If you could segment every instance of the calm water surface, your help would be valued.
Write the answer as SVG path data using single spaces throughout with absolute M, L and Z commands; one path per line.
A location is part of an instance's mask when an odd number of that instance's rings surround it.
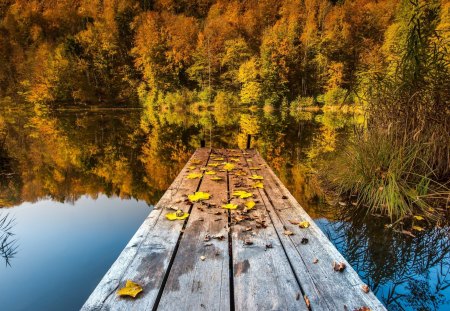
M 328 113 L 252 111 L 240 111 L 219 107 L 214 111 L 174 111 L 162 106 L 159 111 L 118 109 L 39 111 L 28 113 L 20 111 L 1 111 L 0 116 L 0 207 L 0 219 L 7 219 L 0 227 L 0 236 L 12 243 L 0 249 L 0 310 L 78 310 L 164 192 L 201 140 L 211 141 L 214 147 L 245 147 L 247 134 L 255 134 L 254 144 L 294 195 L 371 288 L 390 310 L 450 310 L 450 241 L 447 227 L 431 229 L 410 237 L 385 228 L 385 221 L 375 215 L 363 220 L 344 212 L 326 199 L 317 181 L 317 170 L 350 139 L 353 126 L 364 121 L 358 116 Z

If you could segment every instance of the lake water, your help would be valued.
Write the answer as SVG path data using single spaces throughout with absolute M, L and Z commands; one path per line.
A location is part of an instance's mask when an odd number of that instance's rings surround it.
M 330 201 L 319 186 L 317 172 L 324 163 L 344 146 L 351 136 L 353 126 L 365 121 L 361 116 L 316 112 L 300 112 L 249 110 L 240 111 L 217 106 L 216 110 L 174 111 L 167 107 L 161 107 L 160 111 L 133 109 L 84 109 L 27 112 L 15 110 L 0 112 L 0 207 L 0 220 L 0 238 L 6 242 L 0 250 L 0 310 L 78 310 L 175 177 L 202 139 L 216 147 L 245 147 L 247 134 L 254 134 L 253 147 L 257 148 L 283 182 L 389 310 L 450 310 L 450 244 L 448 227 L 430 229 L 411 237 L 385 228 L 386 221 L 374 215 L 364 219 L 349 214 Z

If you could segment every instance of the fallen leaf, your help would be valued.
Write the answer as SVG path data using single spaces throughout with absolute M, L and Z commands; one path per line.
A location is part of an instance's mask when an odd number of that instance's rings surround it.
M 306 238 L 302 238 L 301 243 L 302 244 L 306 244 L 310 241 Z
M 341 262 L 340 263 L 336 262 L 333 262 L 333 267 L 334 271 L 341 272 L 343 272 L 344 271 L 346 267 L 345 263 Z
M 263 189 L 264 187 L 264 186 L 262 182 L 257 182 L 253 184 L 252 187 L 252 188 L 256 188 L 254 189 L 258 188 Z
M 205 174 L 208 175 L 214 175 L 217 173 L 213 171 L 206 171 Z
M 294 233 L 292 231 L 286 230 L 283 232 L 284 235 L 289 236 L 294 235 Z
M 176 220 L 182 220 L 186 219 L 189 215 L 189 213 L 184 213 L 184 212 L 180 210 L 174 213 L 168 213 L 166 214 L 166 218 L 171 221 Z
M 356 311 L 370 311 L 372 310 L 368 307 L 366 306 L 362 306 L 364 307 L 361 307 L 353 310 Z
M 220 177 L 215 176 L 217 177 L 212 177 L 211 180 L 215 181 L 219 181 L 223 179 Z
M 212 158 L 212 160 L 217 161 L 222 161 L 225 159 L 223 157 L 219 157 L 217 158 Z
M 192 179 L 201 178 L 203 176 L 202 173 L 190 173 L 189 175 L 188 173 L 187 179 Z
M 425 229 L 419 226 L 412 226 L 412 229 L 418 231 L 424 231 Z
M 130 280 L 127 280 L 126 283 L 125 287 L 120 288 L 117 292 L 117 295 L 122 296 L 129 296 L 134 298 L 143 290 L 141 286 L 138 284 Z
M 239 191 L 235 191 L 231 194 L 234 196 L 236 196 L 242 199 L 248 198 L 253 196 L 253 194 L 246 191 L 238 190 Z
M 248 177 L 253 180 L 263 180 L 264 178 L 262 176 L 258 175 L 254 175 L 256 174 L 252 175 L 251 177 Z
M 242 171 L 239 171 L 235 173 L 235 175 L 240 176 L 245 176 L 248 174 Z
M 408 235 L 414 238 L 417 237 L 409 231 L 405 230 L 403 230 L 400 232 L 406 235 Z
M 265 246 L 266 249 L 272 249 L 273 247 L 272 243 L 267 243 Z
M 310 301 L 308 297 L 306 296 L 308 295 L 304 295 L 304 298 L 307 308 L 310 308 Z
M 243 230 L 247 232 L 249 231 L 252 231 L 252 227 L 247 227 Z
M 217 167 L 221 164 L 217 163 L 208 163 L 208 166 L 215 167 Z
M 201 256 L 200 258 L 203 262 L 206 258 L 205 256 Z
M 197 159 L 192 159 L 191 164 L 197 165 L 201 163 L 201 160 Z
M 244 242 L 245 245 L 253 245 L 253 242 L 249 239 L 245 239 Z
M 301 228 L 308 228 L 310 225 L 311 224 L 307 221 L 303 221 L 301 222 L 297 225 Z
M 251 201 L 246 202 L 245 205 L 246 209 L 250 210 L 250 209 L 254 208 L 256 204 L 255 202 L 251 200 Z
M 316 257 L 313 261 L 314 264 L 317 264 L 319 261 Z
M 204 200 L 208 200 L 210 198 L 210 194 L 205 192 L 195 192 L 195 193 L 188 196 L 189 200 L 192 202 L 196 202 Z
M 231 158 L 230 160 L 234 162 L 238 162 L 241 160 L 238 158 Z
M 248 169 L 253 170 L 259 170 L 262 168 L 256 167 L 251 167 Z
M 423 218 L 425 217 L 420 216 L 414 216 L 415 219 L 420 221 L 425 219 Z
M 234 164 L 230 163 L 225 163 L 223 167 L 224 170 L 229 171 L 233 170 L 235 166 Z
M 193 170 L 196 169 L 196 166 L 189 166 L 188 168 L 189 170 Z
M 366 293 L 369 293 L 370 291 L 370 287 L 369 289 L 368 285 L 365 284 L 361 286 L 362 291 Z
M 237 209 L 238 205 L 230 203 L 224 205 L 222 205 L 222 208 L 227 209 L 233 210 Z

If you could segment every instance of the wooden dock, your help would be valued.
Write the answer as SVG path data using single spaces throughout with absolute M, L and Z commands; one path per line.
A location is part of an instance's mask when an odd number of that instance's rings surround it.
M 202 148 L 197 150 L 141 226 L 83 306 L 82 310 L 328 310 L 386 310 L 373 293 L 363 290 L 364 284 L 356 273 L 280 181 L 259 154 L 253 150 L 226 150 Z M 117 296 L 117 290 L 125 285 L 127 280 L 131 280 L 142 286 L 143 290 L 136 298 Z M 210 199 L 193 202 L 187 196 L 201 191 L 211 195 Z M 178 212 L 179 217 L 189 212 L 188 219 L 168 221 L 167 214 Z M 337 271 L 341 262 L 347 267 Z

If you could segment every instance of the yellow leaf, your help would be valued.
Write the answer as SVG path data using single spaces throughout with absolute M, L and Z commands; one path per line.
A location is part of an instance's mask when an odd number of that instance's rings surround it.
M 258 175 L 251 175 L 253 176 L 249 177 L 250 179 L 257 180 L 263 180 L 263 177 Z
M 200 178 L 202 177 L 202 173 L 190 173 L 187 177 L 187 179 L 193 179 Z
M 257 182 L 253 184 L 252 187 L 253 188 L 258 188 L 263 189 L 264 187 L 263 183 L 261 182 Z
M 412 226 L 412 229 L 418 231 L 424 231 L 425 229 L 419 226 Z
M 419 220 L 424 220 L 424 217 L 420 216 L 414 216 L 415 219 L 421 221 Z
M 219 163 L 208 163 L 208 166 L 215 167 L 219 166 Z
M 234 174 L 237 176 L 246 176 L 247 174 L 243 171 L 239 171 Z
M 231 163 L 225 163 L 223 169 L 227 171 L 230 171 L 234 169 L 235 165 Z
M 179 210 L 177 212 L 171 213 L 167 213 L 166 216 L 167 219 L 172 221 L 175 220 L 182 220 L 186 219 L 189 215 L 189 213 L 184 213 L 183 211 Z
M 248 169 L 253 170 L 259 170 L 262 168 L 256 167 L 251 167 Z
M 201 169 L 200 167 L 200 171 L 206 171 L 208 169 L 206 167 L 202 167 Z
M 310 225 L 311 224 L 307 221 L 303 221 L 298 224 L 300 228 L 308 228 Z
M 214 175 L 217 173 L 213 171 L 206 171 L 205 174 L 208 175 Z
M 238 162 L 241 160 L 238 158 L 231 158 L 230 160 L 234 162 Z
M 220 177 L 215 176 L 217 177 L 212 177 L 211 180 L 215 181 L 219 181 L 223 179 Z
M 195 193 L 188 196 L 188 197 L 191 202 L 195 202 L 204 200 L 208 200 L 210 198 L 210 194 L 205 192 L 195 192 Z
M 239 191 L 235 191 L 231 194 L 234 196 L 236 196 L 242 199 L 248 198 L 253 196 L 253 194 L 245 191 L 237 190 Z
M 198 159 L 193 159 L 191 162 L 191 164 L 196 165 L 201 163 L 202 162 Z
M 196 169 L 196 166 L 189 166 L 188 169 L 192 170 Z
M 247 162 L 253 162 L 253 160 L 251 159 L 247 159 Z
M 219 157 L 217 158 L 212 158 L 212 160 L 217 161 L 222 161 L 225 159 L 223 157 Z
M 257 204 L 253 201 L 249 201 L 245 203 L 245 205 L 247 209 L 251 209 L 255 207 L 254 206 Z
M 224 205 L 222 205 L 222 208 L 227 209 L 233 210 L 237 209 L 238 205 L 230 203 Z
M 117 295 L 122 296 L 129 296 L 134 298 L 143 290 L 141 286 L 138 284 L 130 280 L 127 280 L 126 283 L 125 287 L 121 288 L 117 291 Z

